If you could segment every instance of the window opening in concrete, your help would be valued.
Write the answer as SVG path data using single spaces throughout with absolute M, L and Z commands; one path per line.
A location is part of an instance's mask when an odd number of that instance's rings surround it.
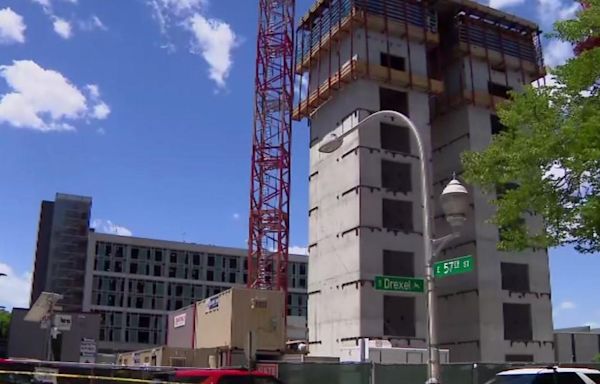
M 214 279 L 214 272 L 212 271 L 207 271 L 207 280 L 209 281 L 213 281 Z
M 507 130 L 507 128 L 505 125 L 501 123 L 500 119 L 497 115 L 493 114 L 490 114 L 491 133 L 494 135 L 498 134 Z
M 409 117 L 408 106 L 408 97 L 406 92 L 398 91 L 392 89 L 384 88 L 379 88 L 380 110 L 390 110 L 399 112 Z
M 501 265 L 502 289 L 517 292 L 530 292 L 529 271 L 529 264 L 511 263 L 503 262 Z
M 130 266 L 130 273 L 132 274 L 136 274 L 138 270 L 138 264 L 136 263 L 131 263 Z
M 208 257 L 207 264 L 209 266 L 214 266 L 215 264 L 215 259 L 213 255 L 209 255 Z
M 401 71 L 406 71 L 405 58 L 403 57 L 397 56 L 385 53 L 380 53 L 380 65 L 386 67 L 396 70 Z
M 177 254 L 175 252 L 171 252 L 170 255 L 170 263 L 176 264 L 177 262 Z
M 198 254 L 193 254 L 192 261 L 193 259 L 193 265 L 200 265 L 200 255 Z
M 154 268 L 154 276 L 158 277 L 162 275 L 162 267 L 159 265 L 155 265 Z
M 415 276 L 414 267 L 414 255 L 412 252 L 408 252 L 388 250 L 383 250 L 383 274 L 389 276 L 396 276 L 413 277 Z
M 412 191 L 411 174 L 411 164 L 385 160 L 381 160 L 381 172 L 382 188 L 396 192 L 406 193 Z
M 139 249 L 137 248 L 132 248 L 131 251 L 131 258 L 133 259 L 137 259 L 139 254 Z
M 156 250 L 155 253 L 155 261 L 158 262 L 162 262 L 162 251 L 158 250 Z
M 413 232 L 413 211 L 412 202 L 407 201 L 383 199 L 382 209 L 383 227 L 389 229 L 407 232 Z
M 229 268 L 234 269 L 238 268 L 237 267 L 237 259 L 235 258 L 231 258 L 229 262 Z
M 384 306 L 383 310 L 384 314 L 383 318 L 384 322 L 383 326 L 384 336 L 413 337 L 416 335 L 415 322 L 415 297 L 389 296 L 385 295 L 384 298 Z
M 517 340 L 521 341 L 524 340 L 528 341 L 533 339 L 532 327 L 531 310 L 530 304 L 524 304 L 504 303 L 503 306 L 504 334 L 504 340 Z
M 488 91 L 491 95 L 504 98 L 508 98 L 509 96 L 508 92 L 512 90 L 512 88 L 508 86 L 493 82 L 489 81 L 488 84 Z
M 381 148 L 386 150 L 403 153 L 410 154 L 410 133 L 407 127 L 384 123 L 380 123 L 380 134 Z
M 302 275 L 305 275 L 306 273 L 306 266 L 304 264 L 300 264 L 299 269 L 300 267 L 300 272 L 298 272 Z
M 230 273 L 229 276 L 229 282 L 231 283 L 235 283 L 236 281 L 236 274 L 234 273 Z

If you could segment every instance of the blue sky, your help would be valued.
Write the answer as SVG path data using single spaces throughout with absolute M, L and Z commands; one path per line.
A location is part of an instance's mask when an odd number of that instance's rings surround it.
M 93 196 L 93 218 L 103 230 L 148 237 L 244 247 L 247 236 L 247 222 L 257 1 L 239 0 L 0 0 L 0 207 L 0 268 L 10 273 L 10 279 L 0 279 L 0 305 L 23 305 L 33 261 L 40 200 L 53 198 L 56 191 Z M 600 302 L 591 295 L 593 271 L 600 270 L 600 257 L 576 255 L 571 249 L 551 251 L 557 326 L 600 323 Z M 307 217 L 308 133 L 305 122 L 294 124 L 291 245 L 301 247 L 307 242 Z M 491 0 L 493 5 L 538 21 L 546 31 L 555 19 L 574 14 L 572 0 Z M 569 46 L 547 41 L 546 60 L 553 66 L 569 56 Z M 304 13 L 313 1 L 297 0 L 297 17 Z

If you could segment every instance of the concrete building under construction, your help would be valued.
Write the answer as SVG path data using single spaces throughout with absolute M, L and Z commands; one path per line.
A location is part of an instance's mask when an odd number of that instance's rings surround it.
M 329 155 L 318 151 L 319 143 L 329 134 L 346 132 L 376 110 L 394 110 L 409 116 L 421 131 L 431 158 L 431 171 L 434 196 L 438 196 L 453 173 L 461 174 L 460 154 L 466 150 L 482 150 L 503 127 L 495 113 L 496 106 L 508 97 L 508 93 L 545 76 L 538 25 L 528 21 L 468 0 L 318 0 L 301 20 L 296 35 L 296 76 L 303 81 L 292 112 L 294 120 L 308 118 L 310 126 L 309 271 L 308 318 L 310 353 L 319 356 L 339 356 L 341 350 L 358 345 L 360 339 L 389 339 L 395 347 L 425 348 L 427 329 L 425 296 L 421 294 L 380 292 L 373 288 L 375 275 L 424 276 L 424 263 L 418 164 L 416 144 L 408 129 L 391 120 L 365 126 L 347 136 L 342 147 Z M 476 264 L 475 272 L 437 280 L 439 347 L 450 350 L 450 361 L 530 361 L 545 362 L 553 360 L 553 330 L 547 250 L 541 249 L 514 254 L 496 250 L 502 232 L 487 222 L 494 210 L 488 201 L 495 197 L 473 189 L 471 208 L 461 237 L 451 242 L 440 259 L 473 254 Z M 439 236 L 450 232 L 437 206 L 435 233 Z M 528 225 L 540 224 L 536 218 L 526 218 Z

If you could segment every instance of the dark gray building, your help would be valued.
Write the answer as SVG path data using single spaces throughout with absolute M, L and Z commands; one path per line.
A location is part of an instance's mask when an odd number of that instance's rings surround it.
M 79 362 L 86 356 L 82 356 L 82 351 L 89 351 L 89 344 L 95 345 L 99 338 L 100 320 L 100 314 L 84 313 L 62 313 L 56 313 L 63 318 L 68 317 L 70 321 L 69 329 L 63 329 L 53 345 L 54 357 L 55 361 Z M 48 355 L 48 344 L 49 330 L 42 328 L 39 322 L 30 322 L 23 320 L 30 309 L 13 308 L 9 332 L 8 349 L 8 357 L 13 358 L 24 358 L 46 360 Z
M 562 363 L 588 363 L 593 362 L 596 357 L 600 355 L 600 328 L 592 328 L 588 326 L 559 329 L 554 331 L 556 361 Z
M 83 302 L 83 292 L 89 228 L 92 201 L 90 197 L 79 196 L 57 193 L 54 201 L 43 201 L 41 206 L 31 298 L 32 305 L 43 291 L 59 293 L 64 297 L 61 301 L 61 305 L 65 311 L 81 311 Z

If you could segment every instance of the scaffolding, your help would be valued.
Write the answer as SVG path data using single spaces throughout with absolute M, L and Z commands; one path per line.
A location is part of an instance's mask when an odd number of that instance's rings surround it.
M 400 87 L 427 92 L 435 102 L 437 112 L 466 102 L 492 108 L 503 99 L 473 86 L 472 60 L 487 61 L 491 81 L 491 69 L 506 73 L 508 69 L 520 71 L 522 80 L 542 78 L 545 74 L 541 50 L 540 32 L 536 24 L 481 5 L 473 1 L 465 0 L 318 0 L 300 21 L 296 34 L 295 57 L 295 72 L 298 82 L 307 85 L 298 87 L 293 114 L 295 121 L 310 116 L 344 86 L 359 79 L 369 79 Z M 383 36 L 387 49 L 380 53 L 390 55 L 390 39 L 399 38 L 408 41 L 404 68 L 392 68 L 391 64 L 369 59 L 369 34 Z M 428 68 L 415 70 L 411 57 L 411 48 L 415 43 L 424 45 Z M 462 67 L 458 87 L 449 87 L 448 83 L 457 81 L 444 74 L 448 66 L 460 63 Z M 465 73 L 464 61 L 469 61 L 470 73 Z M 508 74 L 505 84 L 508 88 Z M 467 82 L 466 75 L 472 78 Z

